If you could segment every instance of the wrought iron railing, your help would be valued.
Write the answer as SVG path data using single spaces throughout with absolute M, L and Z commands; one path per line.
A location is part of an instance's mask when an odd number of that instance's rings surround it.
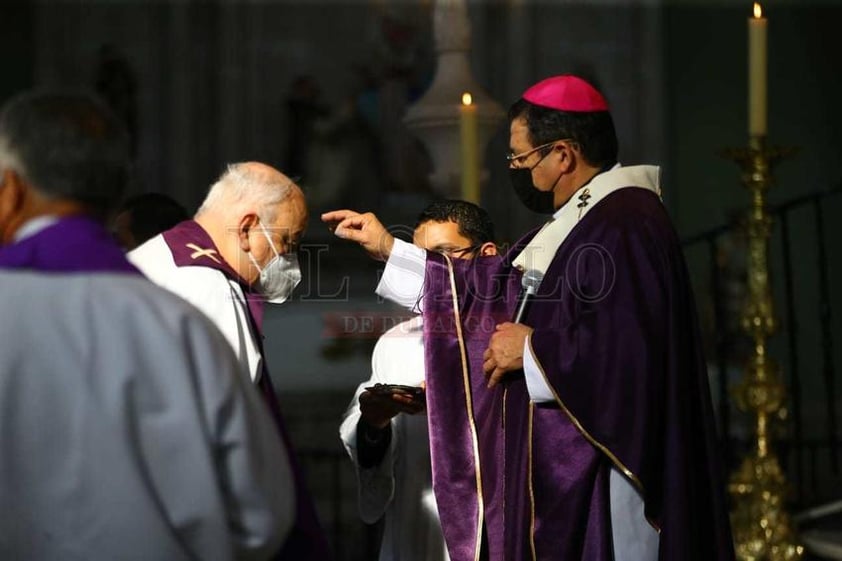
M 839 380 L 833 352 L 839 335 L 834 329 L 831 273 L 842 269 L 842 251 L 831 252 L 827 224 L 830 217 L 842 215 L 842 183 L 830 189 L 816 192 L 768 207 L 777 229 L 770 245 L 770 262 L 778 266 L 770 273 L 782 321 L 776 350 L 786 356 L 779 356 L 789 393 L 789 405 L 777 441 L 788 479 L 793 486 L 795 504 L 803 507 L 832 497 L 834 490 L 827 488 L 828 481 L 840 477 L 840 461 L 842 450 L 838 407 L 842 400 L 842 385 Z M 683 239 L 683 245 L 692 267 L 707 269 L 708 285 L 695 287 L 701 306 L 711 310 L 712 320 L 707 330 L 711 341 L 708 354 L 718 407 L 718 419 L 723 453 L 731 468 L 748 442 L 748 436 L 741 431 L 729 391 L 733 381 L 733 369 L 740 366 L 741 335 L 728 327 L 734 322 L 733 305 L 728 305 L 727 269 L 722 262 L 723 247 L 734 247 L 743 233 L 743 221 L 736 220 Z M 816 321 L 818 341 L 810 341 L 818 351 L 814 356 L 805 358 L 803 337 L 805 293 L 816 303 L 807 321 Z M 821 409 L 824 435 L 805 430 L 806 411 L 814 412 Z M 808 263 L 800 257 L 811 254 L 814 258 Z M 804 286 L 806 278 L 814 286 Z
M 332 550 L 334 561 L 374 561 L 378 558 L 380 539 L 380 526 L 363 524 L 358 514 L 356 477 L 350 460 L 344 450 L 338 447 L 329 449 L 301 448 L 297 453 L 308 479 L 310 489 L 313 494 L 318 514 Z

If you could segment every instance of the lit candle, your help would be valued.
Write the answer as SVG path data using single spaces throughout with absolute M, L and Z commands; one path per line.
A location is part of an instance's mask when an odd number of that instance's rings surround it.
M 480 201 L 479 178 L 478 140 L 477 117 L 477 107 L 472 102 L 472 94 L 465 92 L 462 97 L 462 103 L 460 107 L 460 127 L 462 172 L 461 176 L 462 184 L 462 199 L 478 204 Z
M 767 132 L 767 19 L 763 18 L 760 4 L 755 2 L 753 8 L 753 17 L 748 19 L 748 52 L 749 75 L 748 100 L 749 125 L 748 130 L 750 136 L 764 136 Z

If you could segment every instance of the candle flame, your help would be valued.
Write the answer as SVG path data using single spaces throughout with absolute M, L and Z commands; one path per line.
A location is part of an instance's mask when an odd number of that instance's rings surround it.
M 466 92 L 462 94 L 462 104 L 467 106 L 472 104 L 472 97 L 470 93 Z
M 756 1 L 753 5 L 753 12 L 754 18 L 758 19 L 762 17 L 762 10 L 761 5 L 757 2 Z

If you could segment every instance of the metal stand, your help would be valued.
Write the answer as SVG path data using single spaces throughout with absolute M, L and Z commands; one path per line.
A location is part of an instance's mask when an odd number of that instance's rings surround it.
M 771 448 L 770 422 L 783 411 L 785 400 L 785 388 L 780 379 L 778 366 L 767 354 L 767 341 L 777 328 L 769 282 L 768 249 L 772 221 L 766 207 L 766 193 L 772 182 L 771 169 L 779 161 L 795 152 L 792 148 L 767 147 L 765 135 L 750 138 L 748 148 L 725 150 L 722 155 L 738 164 L 742 170 L 742 182 L 749 190 L 752 200 L 747 218 L 748 236 L 748 296 L 741 318 L 741 326 L 754 343 L 754 351 L 747 363 L 743 380 L 732 391 L 739 408 L 755 416 L 756 445 L 729 480 L 729 491 L 733 498 L 732 522 L 737 558 L 742 561 L 792 561 L 801 559 L 804 549 L 798 542 L 783 502 L 788 489 L 778 458 Z

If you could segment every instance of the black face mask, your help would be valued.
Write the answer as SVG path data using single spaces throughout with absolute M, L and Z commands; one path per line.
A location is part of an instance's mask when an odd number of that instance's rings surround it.
M 541 191 L 534 187 L 532 176 L 532 168 L 510 168 L 509 173 L 511 182 L 518 197 L 526 208 L 534 212 L 545 214 L 552 214 L 555 212 L 554 201 L 554 194 L 553 190 L 547 191 Z

